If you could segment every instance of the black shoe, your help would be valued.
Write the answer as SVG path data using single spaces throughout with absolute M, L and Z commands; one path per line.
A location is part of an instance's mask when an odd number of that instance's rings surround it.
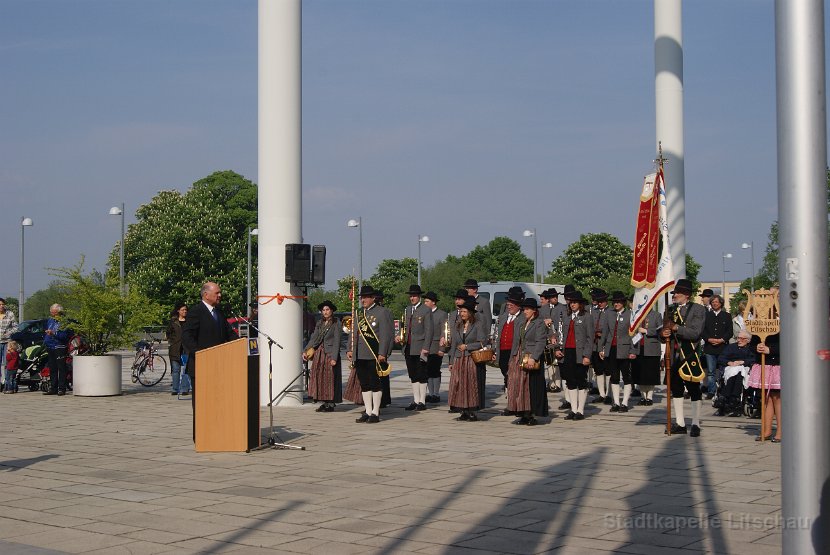
M 474 413 L 469 413 L 468 420 L 468 421 L 473 422 L 478 421 L 478 418 L 476 414 Z
M 648 399 L 642 398 L 638 401 L 637 405 L 640 406 L 647 406 L 647 400 Z
M 571 408 L 571 403 L 567 401 L 563 401 L 559 407 L 559 410 L 570 410 Z
M 529 420 L 526 416 L 522 416 L 522 417 L 518 419 L 513 421 L 512 424 L 519 425 L 526 425 Z
M 455 407 L 451 407 L 448 409 L 448 413 L 459 413 L 460 411 L 461 410 Z
M 59 390 L 57 393 L 58 396 L 63 396 L 65 395 L 65 391 L 63 390 Z
M 372 415 L 368 417 L 367 423 L 377 423 L 380 421 L 379 416 L 375 415 Z
M 610 412 L 619 412 L 620 410 L 620 406 L 616 404 L 613 404 L 610 410 Z
M 631 396 L 634 397 L 641 397 L 641 393 L 639 389 L 633 389 L 631 393 Z
M 603 401 L 603 404 L 607 405 L 611 405 L 613 404 L 613 400 L 611 396 L 609 394 L 608 397 L 607 395 Z
M 691 425 L 691 430 L 689 434 L 692 437 L 699 437 L 701 432 L 701 431 L 700 427 L 696 425 Z
M 531 417 L 527 420 L 526 425 L 529 426 L 534 426 L 538 424 L 537 418 Z
M 426 410 L 427 406 L 423 403 L 418 403 L 415 410 L 418 411 L 422 411 Z
M 503 416 L 514 416 L 514 411 L 511 411 L 506 409 L 502 411 L 501 411 L 500 415 Z
M 414 410 L 416 409 L 418 405 L 414 402 L 410 403 L 406 408 L 405 406 L 405 410 L 410 411 Z
M 465 421 L 469 420 L 469 414 L 465 412 L 464 411 L 461 415 L 455 418 L 456 421 Z
M 321 413 L 322 412 L 326 412 L 327 408 L 327 406 L 326 404 L 322 404 L 321 406 L 316 409 L 315 408 L 315 412 Z
M 575 413 L 574 416 L 574 420 L 584 420 L 585 418 L 585 417 L 583 413 Z
M 367 413 L 363 412 L 360 417 L 355 420 L 356 423 L 364 423 L 368 421 L 370 417 Z
M 653 400 L 651 399 L 647 399 L 646 401 L 646 405 L 648 406 L 652 406 L 653 404 Z
M 325 409 L 325 412 L 334 412 L 335 408 L 335 405 L 333 404 L 328 404 Z
M 564 418 L 566 420 L 575 420 L 575 413 L 571 411 L 570 410 Z
M 629 407 L 626 405 L 620 405 L 619 408 L 619 412 L 623 413 L 627 413 L 629 411 Z
M 681 426 L 676 423 L 673 423 L 671 427 L 671 434 L 673 435 L 682 434 L 686 434 L 687 430 L 686 426 Z

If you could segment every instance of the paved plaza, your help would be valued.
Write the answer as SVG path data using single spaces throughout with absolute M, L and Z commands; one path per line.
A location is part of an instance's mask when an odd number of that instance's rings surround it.
M 565 421 L 559 410 L 537 427 L 511 425 L 513 418 L 497 415 L 505 403 L 498 369 L 488 370 L 489 405 L 478 422 L 458 422 L 447 411 L 445 370 L 441 404 L 422 412 L 404 412 L 412 394 L 400 356 L 393 357 L 393 407 L 382 411 L 380 424 L 355 424 L 359 412 L 352 404 L 339 405 L 334 413 L 315 413 L 313 404 L 273 411 L 281 440 L 304 446 L 306 450 L 268 450 L 245 454 L 196 454 L 191 443 L 191 403 L 169 395 L 169 378 L 151 389 L 129 383 L 130 355 L 124 357 L 124 396 L 104 398 L 57 397 L 28 392 L 0 397 L 2 452 L 0 459 L 0 553 L 38 555 L 65 553 L 127 554 L 244 553 L 418 553 L 423 554 L 548 553 L 745 553 L 755 555 L 780 553 L 780 444 L 757 444 L 758 420 L 709 417 L 711 408 L 705 405 L 702 437 L 664 436 L 665 399 L 659 390 L 653 407 L 635 407 L 626 414 L 609 413 L 609 406 L 591 405 L 584 421 Z M 559 394 L 548 396 L 553 409 L 559 406 Z M 268 412 L 262 409 L 263 433 L 267 432 Z

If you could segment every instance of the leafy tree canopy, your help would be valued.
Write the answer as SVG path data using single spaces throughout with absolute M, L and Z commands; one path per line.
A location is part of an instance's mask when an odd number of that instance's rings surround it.
M 49 310 L 52 304 L 57 303 L 65 306 L 68 302 L 69 294 L 59 280 L 55 280 L 50 282 L 47 288 L 39 290 L 34 293 L 26 299 L 24 307 L 25 308 L 24 315 L 27 320 L 32 319 L 46 318 L 51 314 Z
M 581 235 L 579 239 L 567 247 L 561 256 L 553 261 L 551 276 L 555 281 L 573 284 L 577 289 L 586 292 L 595 287 L 605 287 L 609 285 L 623 287 L 626 281 L 630 279 L 632 260 L 632 249 L 610 233 L 591 233 Z M 631 288 L 629 284 L 623 291 L 629 292 Z
M 522 253 L 520 244 L 515 240 L 501 236 L 494 239 L 484 246 L 477 246 L 470 252 L 461 258 L 467 270 L 467 278 L 473 278 L 484 281 L 533 281 L 534 264 L 532 260 Z
M 220 171 L 198 181 L 184 194 L 177 191 L 162 191 L 136 211 L 137 222 L 129 226 L 125 240 L 125 273 L 130 289 L 136 289 L 165 307 L 172 307 L 177 301 L 192 302 L 198 299 L 200 286 L 207 281 L 215 281 L 222 286 L 223 300 L 242 313 L 246 297 L 248 228 L 257 222 L 257 189 L 254 183 L 231 171 Z M 115 246 L 109 257 L 108 277 L 117 279 L 119 268 L 119 245 Z M 256 263 L 252 260 L 252 289 L 256 292 Z

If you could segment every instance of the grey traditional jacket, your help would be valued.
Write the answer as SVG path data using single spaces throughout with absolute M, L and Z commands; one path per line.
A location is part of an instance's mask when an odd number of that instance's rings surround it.
M 487 337 L 483 330 L 483 328 L 477 320 L 470 328 L 466 334 L 462 334 L 463 324 L 459 320 L 460 326 L 456 325 L 451 328 L 451 344 L 449 352 L 449 360 L 451 365 L 462 352 L 458 350 L 458 346 L 465 343 L 467 351 L 471 352 L 479 349 L 486 345 Z
M 377 337 L 379 342 L 378 354 L 387 355 L 391 352 L 393 340 L 393 335 L 394 325 L 391 318 L 391 313 L 384 307 L 374 304 L 369 307 L 370 308 L 357 310 L 358 320 L 359 323 L 365 321 Z M 352 356 L 358 360 L 374 360 L 376 355 L 372 353 L 367 344 L 360 336 L 360 332 L 358 328 L 355 332 L 359 335 L 356 339 L 357 347 L 357 354 Z M 351 334 L 349 345 L 353 345 Z
M 493 347 L 496 357 L 500 356 L 500 342 L 501 335 L 509 317 L 509 313 L 505 310 L 499 315 L 496 326 L 496 335 L 494 339 L 492 347 Z M 524 325 L 525 318 L 523 312 L 520 310 L 515 316 L 513 323 L 513 335 L 514 341 L 520 327 Z M 511 345 L 511 351 L 512 349 L 512 343 Z
M 511 352 L 511 357 L 518 353 L 522 357 L 526 354 L 530 354 L 535 361 L 540 361 L 546 346 L 547 333 L 547 329 L 541 319 L 537 317 L 527 322 L 523 317 L 518 323 L 518 326 L 514 324 L 513 345 Z
M 412 356 L 418 356 L 423 348 L 429 349 L 433 336 L 433 321 L 431 310 L 421 302 L 417 305 L 409 305 L 406 309 L 404 315 L 406 331 L 406 336 L 403 343 L 404 347 L 409 346 L 409 354 Z
M 340 342 L 342 331 L 341 321 L 335 317 L 328 324 L 321 319 L 317 324 L 313 333 L 308 342 L 307 347 L 313 347 L 316 349 L 322 347 L 329 356 L 336 360 L 339 355 Z
M 436 307 L 431 313 L 432 319 L 432 339 L 430 343 L 429 350 L 430 354 L 437 355 L 439 351 L 445 351 L 447 350 L 440 347 L 440 340 L 444 334 L 445 326 L 448 321 L 448 313 Z
M 559 338 L 561 348 L 564 350 L 570 326 L 573 325 L 576 346 L 577 362 L 581 364 L 581 359 L 584 357 L 591 358 L 594 340 L 594 322 L 590 314 L 584 311 L 571 314 L 566 316 L 562 328 L 562 332 Z
M 661 345 L 662 341 L 659 335 L 662 329 L 663 323 L 663 316 L 656 310 L 652 310 L 644 321 L 642 325 L 647 331 L 643 338 L 643 356 L 656 357 L 660 357 L 662 352 Z M 638 354 L 639 352 L 639 344 L 633 347 Z
M 626 308 L 619 312 L 611 311 L 604 320 L 604 327 L 602 331 L 601 346 L 601 350 L 606 357 L 609 356 L 613 341 L 615 330 L 616 332 L 616 344 L 617 348 L 616 355 L 616 359 L 626 359 L 632 351 L 631 338 L 628 333 L 628 328 L 630 321 L 630 309 Z

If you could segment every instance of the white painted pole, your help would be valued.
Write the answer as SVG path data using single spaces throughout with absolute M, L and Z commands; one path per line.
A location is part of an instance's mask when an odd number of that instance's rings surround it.
M 258 7 L 258 126 L 258 261 L 259 295 L 302 295 L 301 290 L 285 281 L 285 244 L 302 242 L 301 200 L 301 0 L 259 0 Z M 302 323 L 302 299 L 287 299 L 280 304 L 275 300 L 259 307 L 259 328 L 281 344 L 284 348 L 273 347 L 273 394 L 280 392 L 301 372 Z M 268 342 L 260 335 L 260 400 L 263 405 L 269 402 L 268 376 L 269 364 Z M 300 377 L 275 404 L 282 406 L 295 406 L 301 404 L 303 395 L 303 381 Z
M 655 28 L 655 47 L 656 139 L 658 144 L 662 143 L 663 155 L 666 160 L 665 175 L 672 260 L 676 278 L 686 278 L 685 253 L 685 191 L 683 109 L 683 58 L 682 35 L 682 0 L 654 0 Z
M 830 527 L 827 522 L 830 506 L 830 440 L 827 433 L 830 422 L 830 404 L 821 399 L 815 400 L 812 392 L 823 394 L 830 390 L 830 364 L 820 353 L 830 347 L 827 316 L 828 247 L 826 169 L 827 160 L 824 2 L 820 0 L 776 0 L 775 5 L 779 241 L 780 312 L 783 445 L 781 452 L 782 512 L 782 554 L 830 554 Z

